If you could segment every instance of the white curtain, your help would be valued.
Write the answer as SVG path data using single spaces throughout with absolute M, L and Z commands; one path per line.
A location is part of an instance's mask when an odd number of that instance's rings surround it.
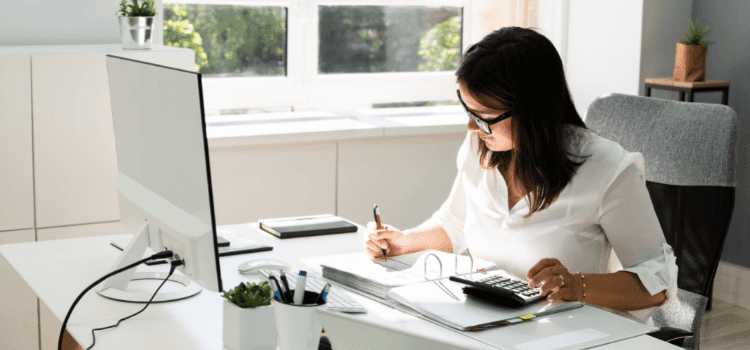
M 533 27 L 537 27 L 538 10 L 540 0 L 474 0 L 472 3 L 472 14 L 471 42 L 474 43 L 480 40 L 486 35 L 493 31 L 506 26 Z

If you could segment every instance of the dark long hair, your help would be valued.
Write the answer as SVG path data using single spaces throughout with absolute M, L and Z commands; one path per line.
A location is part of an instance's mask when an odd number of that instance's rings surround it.
M 542 35 L 531 29 L 516 27 L 505 27 L 491 33 L 466 50 L 456 74 L 459 83 L 463 83 L 474 98 L 486 107 L 495 108 L 501 104 L 512 111 L 511 132 L 514 148 L 506 152 L 493 152 L 479 139 L 480 162 L 484 168 L 503 168 L 513 164 L 515 177 L 526 192 L 534 193 L 528 216 L 550 206 L 571 180 L 577 169 L 588 157 L 569 153 L 568 144 L 576 140 L 577 133 L 570 133 L 569 125 L 587 129 L 583 121 L 574 106 L 565 78 L 561 59 L 552 43 Z M 580 162 L 570 159 L 569 154 L 577 157 Z

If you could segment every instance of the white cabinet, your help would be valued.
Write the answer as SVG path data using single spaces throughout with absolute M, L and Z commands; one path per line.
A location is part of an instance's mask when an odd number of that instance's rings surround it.
M 31 97 L 30 54 L 16 53 L 18 54 L 0 55 L 0 232 L 9 230 L 30 229 L 34 228 L 33 191 Z
M 0 349 L 39 349 L 37 305 L 37 297 L 15 270 L 4 258 L 0 257 L 0 305 Z M 0 232 L 0 245 L 7 244 L 34 241 L 34 229 L 5 232 Z
M 43 228 L 37 229 L 37 241 L 43 241 L 74 238 L 88 237 L 131 233 L 123 227 L 119 221 L 114 222 L 82 225 L 78 225 L 49 228 Z
M 338 215 L 363 225 L 373 220 L 372 207 L 374 203 L 378 203 L 383 222 L 403 230 L 417 226 L 430 217 L 442 204 L 447 198 L 457 173 L 456 156 L 466 133 L 459 133 L 423 135 L 385 138 L 377 140 L 347 141 L 339 143 L 338 182 Z
M 214 148 L 210 150 L 210 156 L 213 196 L 217 225 L 233 224 L 251 222 L 266 218 L 335 213 L 336 189 L 336 142 L 325 142 L 321 143 L 274 145 L 266 145 L 247 147 Z
M 42 228 L 119 220 L 119 211 L 116 188 L 116 177 L 117 167 L 108 84 L 104 52 L 62 52 L 35 54 L 31 56 L 32 66 L 34 141 L 34 160 L 36 195 L 37 227 Z M 165 51 L 120 51 L 115 55 L 192 70 L 194 57 L 191 50 Z
M 188 70 L 194 70 L 194 51 L 187 49 L 157 46 L 150 50 L 123 50 L 120 44 L 107 45 L 19 46 L 0 46 L 0 244 L 121 233 L 115 178 L 117 168 L 105 56 L 110 54 Z M 0 296 L 15 303 L 0 303 L 0 349 L 39 349 L 39 312 L 35 295 L 18 276 L 0 261 Z M 45 327 L 42 339 L 44 349 L 57 340 L 51 327 Z M 42 313 L 43 323 L 50 320 L 49 314 Z

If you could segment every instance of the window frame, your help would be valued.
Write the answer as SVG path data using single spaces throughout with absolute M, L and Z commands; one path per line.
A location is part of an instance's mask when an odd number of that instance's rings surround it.
M 419 101 L 454 100 L 455 78 L 453 71 L 435 72 L 353 73 L 329 74 L 318 74 L 318 6 L 348 5 L 353 6 L 418 6 L 435 7 L 448 6 L 462 8 L 462 43 L 464 47 L 471 37 L 471 0 L 410 0 L 408 4 L 401 0 L 180 0 L 174 2 L 191 4 L 259 6 L 279 6 L 287 8 L 286 76 L 274 77 L 247 77 L 203 78 L 205 108 L 210 116 L 222 109 L 255 109 L 276 111 L 280 108 L 287 111 L 320 110 L 334 111 L 370 108 L 372 104 Z M 162 41 L 163 35 L 163 23 L 157 23 L 156 39 Z M 164 0 L 160 0 L 157 4 L 162 14 Z M 164 16 L 157 16 L 161 22 Z

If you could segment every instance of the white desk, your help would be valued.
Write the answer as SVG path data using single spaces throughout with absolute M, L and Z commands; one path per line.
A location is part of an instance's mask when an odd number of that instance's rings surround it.
M 0 246 L 0 264 L 6 264 L 22 278 L 59 320 L 63 320 L 75 297 L 91 283 L 108 272 L 120 251 L 109 245 L 112 240 L 127 237 L 123 235 L 13 244 Z M 150 305 L 143 313 L 121 324 L 117 329 L 97 332 L 96 349 L 222 349 L 222 299 L 219 294 L 204 290 L 196 296 L 180 301 Z M 368 313 L 346 315 L 356 328 L 373 330 L 368 336 L 360 339 L 356 347 L 382 350 L 385 344 L 377 340 L 388 339 L 387 349 L 408 348 L 491 349 L 487 345 L 416 317 L 407 315 L 379 303 L 355 294 L 350 295 L 369 309 Z M 363 233 L 357 233 L 282 240 L 259 230 L 256 225 L 246 224 L 220 227 L 220 231 L 229 231 L 250 236 L 257 241 L 273 245 L 274 251 L 224 257 L 220 259 L 224 288 L 230 289 L 242 281 L 259 281 L 261 277 L 240 275 L 235 268 L 242 262 L 250 259 L 271 258 L 287 261 L 294 269 L 306 269 L 320 272 L 320 267 L 304 266 L 305 258 L 363 250 Z M 114 324 L 118 319 L 138 311 L 143 305 L 110 301 L 91 291 L 82 298 L 68 322 L 68 331 L 84 348 L 92 344 L 91 329 Z M 654 349 L 675 349 L 679 348 L 645 335 L 598 347 L 605 350 L 643 348 Z M 337 337 L 344 345 L 350 336 L 328 333 L 335 349 Z M 165 265 L 150 267 L 142 266 L 141 270 L 166 270 Z

